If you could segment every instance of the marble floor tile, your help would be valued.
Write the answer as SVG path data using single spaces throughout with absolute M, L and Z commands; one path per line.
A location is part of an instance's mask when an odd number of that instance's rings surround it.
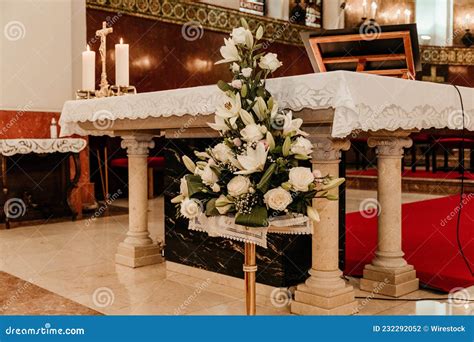
M 84 220 L 46 224 L 0 231 L 0 269 L 50 291 L 54 295 L 67 299 L 101 313 L 109 315 L 241 315 L 245 313 L 244 290 L 184 274 L 165 270 L 165 263 L 133 269 L 115 264 L 114 259 L 118 243 L 123 240 L 127 231 L 128 215 L 118 215 L 89 220 Z M 416 302 L 384 301 L 368 298 L 369 293 L 358 290 L 358 279 L 350 278 L 350 282 L 356 289 L 356 296 L 364 297 L 359 300 L 359 315 L 394 314 L 415 314 Z M 163 218 L 163 198 L 149 200 L 149 219 L 152 238 L 163 238 L 164 233 Z M 285 315 L 290 314 L 288 305 L 274 305 L 269 294 L 257 296 L 258 314 L 265 315 Z M 356 190 L 348 190 L 347 195 L 349 209 L 356 210 L 365 198 L 375 197 L 375 192 Z M 51 313 L 53 309 L 47 299 L 30 302 L 38 314 Z M 406 296 L 406 298 L 438 298 L 446 295 L 424 290 L 420 290 Z M 404 202 L 417 201 L 434 197 L 429 195 L 409 194 L 404 196 Z M 126 200 L 117 200 L 115 204 L 126 208 L 128 204 Z

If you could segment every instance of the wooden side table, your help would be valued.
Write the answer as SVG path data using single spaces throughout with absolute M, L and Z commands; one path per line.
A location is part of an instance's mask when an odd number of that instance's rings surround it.
M 37 154 L 60 153 L 66 154 L 66 160 L 72 161 L 74 169 L 74 175 L 73 179 L 67 179 L 67 184 L 65 194 L 67 203 L 71 211 L 73 220 L 75 219 L 77 215 L 70 200 L 71 191 L 76 187 L 80 177 L 81 171 L 80 167 L 79 154 L 87 145 L 87 141 L 79 138 L 60 138 L 58 139 L 0 139 L 1 177 L 2 186 L 1 187 L 5 200 L 2 210 L 2 217 L 4 214 L 6 228 L 10 229 L 10 219 L 22 216 L 26 211 L 27 204 L 21 199 L 15 199 L 9 198 L 9 186 L 8 175 L 7 158 L 11 157 L 18 154 L 28 154 L 33 153 Z

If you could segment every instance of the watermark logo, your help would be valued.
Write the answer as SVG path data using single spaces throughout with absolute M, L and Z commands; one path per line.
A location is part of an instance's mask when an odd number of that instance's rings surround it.
M 287 307 L 291 302 L 293 297 L 291 292 L 289 289 L 285 288 L 275 288 L 271 293 L 270 298 L 271 302 L 274 307 L 280 308 Z
M 25 202 L 21 199 L 17 198 L 11 198 L 6 201 L 4 205 L 4 212 L 7 218 L 11 219 L 15 219 L 24 216 L 26 213 L 26 206 Z
M 365 199 L 360 203 L 359 210 L 361 213 L 362 217 L 367 218 L 372 218 L 377 216 L 380 215 L 381 211 L 381 206 L 377 199 L 373 198 L 369 198 Z
M 200 283 L 195 289 L 192 294 L 187 297 L 185 301 L 174 310 L 174 315 L 179 315 L 183 314 L 184 311 L 186 311 L 187 307 L 193 303 L 197 298 L 211 283 L 211 279 L 207 278 L 204 282 Z
M 95 290 L 92 296 L 92 300 L 94 305 L 100 308 L 104 308 L 113 305 L 115 298 L 114 293 L 110 288 L 106 287 L 100 287 Z
M 26 29 L 23 23 L 19 21 L 9 21 L 4 27 L 4 35 L 8 41 L 17 41 L 22 39 L 25 38 L 26 34 Z
M 458 307 L 465 307 L 469 305 L 471 301 L 471 296 L 468 290 L 464 288 L 460 287 L 452 288 L 448 295 L 448 303 L 453 306 Z
M 368 41 L 372 41 L 378 39 L 382 31 L 380 25 L 375 22 L 371 22 L 367 24 L 362 24 L 359 29 L 359 34 L 361 35 L 362 39 Z
M 93 125 L 94 127 L 99 130 L 107 130 L 113 127 L 115 117 L 113 115 L 110 111 L 106 110 L 99 110 L 93 114 L 93 119 L 92 117 Z
M 470 127 L 470 118 L 468 115 L 464 115 L 462 110 L 453 110 L 448 116 L 448 127 L 451 128 L 459 129 L 466 128 Z
M 188 41 L 195 41 L 202 38 L 204 34 L 204 30 L 202 25 L 199 22 L 195 21 L 190 21 L 188 22 L 187 22 L 182 26 L 181 33 L 184 39 Z

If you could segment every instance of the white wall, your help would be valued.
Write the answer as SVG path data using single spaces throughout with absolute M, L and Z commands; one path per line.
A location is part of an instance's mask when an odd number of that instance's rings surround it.
M 428 44 L 441 46 L 452 45 L 453 29 L 453 0 L 416 0 L 416 19 L 419 36 L 425 35 L 429 35 L 431 39 Z
M 85 0 L 0 0 L 0 110 L 17 109 L 28 105 L 28 110 L 35 111 L 60 111 L 65 100 L 73 98 L 75 91 L 80 84 L 81 52 L 84 48 L 86 40 Z

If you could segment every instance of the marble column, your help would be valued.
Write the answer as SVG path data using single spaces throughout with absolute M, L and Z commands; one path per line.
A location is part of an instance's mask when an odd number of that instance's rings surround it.
M 304 284 L 298 285 L 295 294 L 295 299 L 291 304 L 291 313 L 306 315 L 339 315 L 352 314 L 357 311 L 357 303 L 354 297 L 354 289 L 343 280 L 341 271 L 339 267 L 339 202 L 320 199 L 314 199 L 313 204 L 320 214 L 320 223 L 315 223 L 312 239 L 312 267 L 309 272 L 310 276 Z M 318 137 L 313 135 L 312 139 L 314 152 L 312 157 L 313 169 L 320 170 L 323 175 L 329 174 L 335 177 L 339 176 L 339 166 L 341 154 L 341 150 L 348 150 L 350 146 L 349 140 L 334 140 L 328 137 Z M 333 189 L 331 194 L 338 195 L 338 189 Z
M 148 173 L 147 161 L 149 149 L 154 147 L 154 143 L 151 135 L 139 135 L 135 136 L 124 136 L 121 144 L 122 148 L 127 149 L 128 155 L 128 170 L 129 174 L 128 178 L 129 200 L 129 228 L 125 240 L 119 244 L 115 259 L 116 263 L 134 268 L 158 263 L 163 261 L 161 254 L 162 247 L 160 243 L 155 242 L 151 239 L 148 228 L 148 183 L 147 179 Z
M 380 294 L 396 297 L 415 291 L 419 288 L 419 281 L 416 277 L 416 272 L 412 266 L 407 264 L 402 249 L 402 219 L 401 214 L 402 194 L 401 164 L 404 148 L 410 148 L 413 142 L 406 135 L 378 136 L 370 137 L 367 144 L 371 147 L 376 147 L 378 175 L 378 243 L 374 258 L 371 264 L 365 266 L 360 286 L 363 291 L 376 291 Z

